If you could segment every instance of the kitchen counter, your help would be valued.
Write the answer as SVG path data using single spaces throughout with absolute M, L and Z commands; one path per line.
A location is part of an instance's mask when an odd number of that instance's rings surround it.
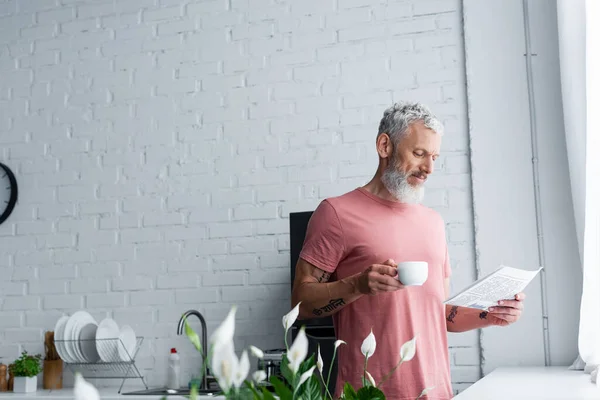
M 591 382 L 590 375 L 579 371 L 572 371 L 565 367 L 508 367 L 497 369 L 478 381 L 456 396 L 453 400 L 518 400 L 522 399 L 533 400 L 600 400 L 600 388 Z M 33 393 L 22 393 L 0 392 L 0 399 L 28 399 L 59 400 L 74 399 L 72 388 L 67 388 L 59 390 L 39 390 Z M 155 395 L 125 395 L 117 393 L 117 388 L 99 388 L 101 400 L 159 400 L 163 396 Z M 224 399 L 224 396 L 197 396 L 204 399 Z M 167 400 L 171 399 L 175 400 L 186 398 L 182 396 L 168 396 Z M 123 388 L 124 392 L 133 391 Z
M 568 366 L 563 367 L 516 367 L 498 368 L 456 396 L 454 400 L 504 400 L 508 399 L 515 400 L 525 399 L 530 400 L 600 400 L 600 389 L 592 382 L 589 374 L 585 374 L 581 371 L 568 370 Z
M 59 400 L 74 399 L 73 390 L 71 387 L 58 390 L 45 390 L 39 389 L 37 392 L 27 393 L 0 392 L 0 399 L 4 400 L 29 399 L 52 400 Z M 117 392 L 118 388 L 100 388 L 99 391 L 101 400 L 158 400 L 164 397 L 160 395 L 124 395 Z M 215 396 L 199 395 L 198 398 L 207 399 L 225 399 L 225 396 Z M 187 398 L 186 396 L 171 395 L 166 397 L 167 400 L 171 399 L 176 400 Z M 123 389 L 124 394 L 125 393 L 136 390 L 127 390 Z

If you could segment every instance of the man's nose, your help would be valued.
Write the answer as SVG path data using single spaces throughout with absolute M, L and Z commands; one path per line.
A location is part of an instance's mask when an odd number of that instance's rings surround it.
M 431 158 L 427 158 L 427 159 L 422 165 L 422 172 L 424 172 L 428 174 L 430 174 L 433 172 L 434 168 L 434 160 Z

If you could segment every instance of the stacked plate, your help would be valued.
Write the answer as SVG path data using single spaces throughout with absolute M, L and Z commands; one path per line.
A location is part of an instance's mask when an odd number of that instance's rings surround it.
M 87 311 L 78 311 L 70 316 L 62 316 L 57 322 L 54 329 L 55 344 L 60 357 L 67 363 L 84 363 L 133 361 L 133 357 L 137 342 L 134 330 L 128 325 L 119 326 L 112 318 L 105 318 L 99 324 Z

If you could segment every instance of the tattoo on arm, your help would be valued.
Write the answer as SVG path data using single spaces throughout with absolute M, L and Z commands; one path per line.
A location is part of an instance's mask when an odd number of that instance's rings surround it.
M 480 319 L 486 319 L 488 314 L 488 312 L 484 311 L 480 313 L 479 316 Z
M 323 271 L 322 270 L 322 274 L 316 279 L 318 279 L 318 283 L 324 282 L 328 281 L 331 275 L 330 273 Z
M 454 319 L 458 312 L 458 306 L 453 306 L 451 309 L 449 314 L 447 318 L 447 321 L 453 323 L 455 322 Z
M 334 299 L 330 300 L 328 304 L 322 307 L 317 309 L 317 308 L 313 310 L 313 314 L 317 316 L 318 316 L 322 315 L 325 311 L 325 313 L 331 312 L 345 304 L 344 300 L 341 298 L 336 298 L 338 299 Z

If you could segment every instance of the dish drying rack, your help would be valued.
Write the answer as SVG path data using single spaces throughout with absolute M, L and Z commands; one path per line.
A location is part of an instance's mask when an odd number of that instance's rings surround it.
M 123 379 L 118 391 L 119 395 L 127 379 L 140 379 L 147 390 L 148 386 L 143 376 L 140 372 L 135 363 L 135 357 L 141 347 L 143 341 L 143 337 L 136 337 L 136 344 L 131 355 L 120 338 L 92 339 L 54 340 L 58 344 L 62 344 L 63 352 L 66 346 L 70 346 L 71 349 L 82 342 L 93 342 L 98 350 L 98 353 L 110 354 L 114 357 L 105 357 L 111 361 L 103 361 L 101 358 L 94 362 L 84 362 L 80 361 L 74 362 L 63 360 L 64 363 L 73 374 L 79 373 L 86 379 Z M 124 360 L 119 357 L 119 353 L 123 355 Z

